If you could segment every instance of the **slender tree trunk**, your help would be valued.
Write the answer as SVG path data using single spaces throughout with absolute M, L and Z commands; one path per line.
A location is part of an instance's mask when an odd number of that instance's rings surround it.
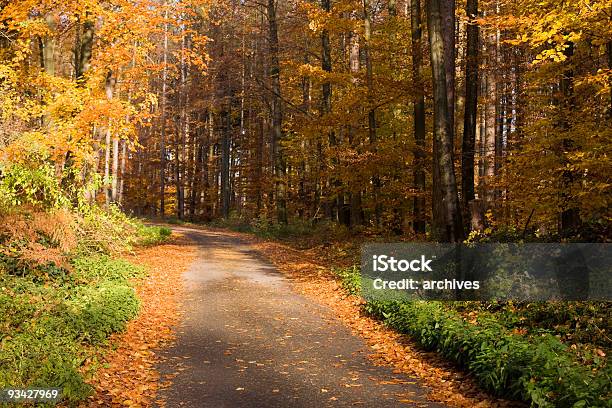
M 119 168 L 119 138 L 114 137 L 112 142 L 113 146 L 112 169 L 113 174 L 111 188 L 112 186 L 111 195 L 111 203 L 118 203 L 118 190 Z
M 434 206 L 440 206 L 442 219 L 434 219 L 436 238 L 441 241 L 460 242 L 463 238 L 463 227 L 458 197 L 456 180 L 454 171 L 452 125 L 451 118 L 448 108 L 446 69 L 440 0 L 430 0 L 427 9 L 433 85 L 434 107 L 434 152 L 435 158 L 434 162 L 438 167 L 440 187 L 443 199 L 438 203 L 434 202 Z
M 105 158 L 104 177 L 104 181 L 105 203 L 108 207 L 112 201 L 111 192 L 108 186 L 109 181 L 110 177 L 110 171 L 111 149 L 111 133 L 110 127 L 106 129 L 105 138 Z
M 123 203 L 124 192 L 125 176 L 126 166 L 127 154 L 127 142 L 125 139 L 122 144 L 121 159 L 120 171 L 121 177 L 119 185 L 118 200 L 117 200 L 120 205 L 124 204 Z
M 337 201 L 336 192 L 333 197 L 330 197 L 329 186 L 338 187 L 334 177 L 330 177 L 330 180 L 322 180 L 321 191 L 327 190 L 327 194 L 324 193 L 325 197 L 325 210 L 326 216 L 330 219 L 337 220 L 337 207 L 334 203 Z M 321 31 L 321 44 L 322 46 L 321 65 L 324 72 L 328 73 L 332 73 L 332 63 L 331 48 L 329 30 L 326 28 Z M 322 85 L 322 102 L 321 115 L 324 116 L 332 112 L 332 87 L 329 80 L 325 80 Z M 328 135 L 329 144 L 332 148 L 336 146 L 336 137 L 333 130 L 329 130 Z M 331 12 L 331 0 L 321 0 L 321 7 L 326 12 Z M 318 149 L 321 159 L 323 165 L 324 162 L 322 145 Z
M 222 127 L 221 150 L 221 170 L 220 174 L 221 194 L 221 207 L 222 217 L 226 219 L 229 218 L 230 208 L 230 187 L 231 189 L 230 180 L 230 136 L 232 124 L 230 102 L 226 101 L 227 105 L 222 113 Z
M 280 76 L 280 69 L 278 52 L 279 48 L 277 18 L 276 14 L 277 8 L 275 0 L 268 0 L 267 7 L 267 13 L 269 28 L 269 50 L 270 54 L 269 75 L 272 86 L 272 138 L 276 201 L 277 219 L 280 224 L 287 224 L 286 192 L 286 166 L 282 143 L 283 136 L 282 131 L 283 112 L 282 111 L 282 98 Z
M 483 193 L 485 211 L 493 209 L 495 201 L 495 190 L 492 186 L 496 173 L 495 169 L 497 122 L 497 85 L 495 69 L 495 55 L 496 39 L 495 32 L 491 32 L 488 36 L 487 45 L 487 50 L 488 70 L 484 79 L 486 92 L 485 108 L 484 151 L 484 171 L 483 184 L 484 188 Z
M 560 217 L 560 236 L 569 237 L 577 233 L 581 223 L 580 211 L 575 202 L 575 193 L 573 189 L 579 189 L 581 185 L 575 181 L 581 176 L 575 170 L 563 170 L 562 178 L 561 197 L 561 205 L 562 211 Z M 563 132 L 568 133 L 571 131 L 571 126 L 570 117 L 575 110 L 574 85 L 574 72 L 571 67 L 575 44 L 570 42 L 564 52 L 567 59 L 566 65 L 561 77 L 560 84 L 561 100 L 559 104 L 562 117 L 561 120 L 561 128 Z M 561 148 L 563 157 L 562 160 L 564 167 L 568 168 L 569 160 L 566 158 L 567 152 L 570 152 L 576 148 L 572 139 L 568 138 L 563 139 Z
M 165 193 L 166 159 L 165 142 L 166 144 L 166 101 L 168 72 L 167 68 L 168 60 L 168 43 L 169 29 L 167 20 L 168 18 L 168 6 L 167 2 L 164 2 L 164 7 L 166 8 L 164 16 L 165 20 L 164 26 L 163 49 L 162 87 L 161 104 L 161 126 L 160 145 L 160 215 L 163 219 L 165 216 Z
M 368 91 L 368 100 L 370 107 L 368 114 L 368 136 L 372 151 L 376 154 L 377 148 L 377 130 L 376 111 L 374 107 L 374 98 L 373 67 L 372 63 L 370 42 L 371 38 L 371 26 L 370 7 L 367 0 L 363 0 L 364 24 L 364 41 L 364 54 L 366 66 L 366 79 Z M 372 184 L 374 200 L 376 225 L 380 225 L 382 214 L 382 204 L 380 196 L 381 184 L 381 180 L 375 169 L 372 178 Z
M 469 215 L 470 201 L 475 200 L 474 176 L 475 139 L 476 139 L 477 116 L 479 83 L 478 70 L 479 28 L 476 19 L 478 16 L 478 0 L 467 0 L 466 13 L 468 17 L 466 61 L 466 70 L 465 77 L 466 87 L 464 121 L 462 151 L 462 161 L 461 165 L 462 173 L 462 194 L 464 215 Z
M 361 186 L 357 183 L 354 182 L 349 184 L 350 188 L 350 223 L 351 227 L 363 224 L 361 192 Z M 349 69 L 353 75 L 358 75 L 361 68 L 360 65 L 360 48 L 359 35 L 352 31 L 350 38 L 349 63 Z M 349 124 L 348 128 L 349 142 L 354 148 L 358 148 L 359 142 L 355 138 L 356 130 L 354 124 Z M 353 80 L 356 82 L 357 78 Z
M 45 20 L 50 31 L 50 35 L 46 37 L 42 41 L 42 50 L 43 66 L 46 73 L 51 76 L 54 76 L 56 69 L 55 58 L 56 40 L 53 36 L 56 30 L 56 26 L 55 17 L 51 14 L 47 14 Z
M 455 95 L 456 69 L 455 65 L 456 57 L 456 49 L 455 30 L 456 20 L 455 16 L 456 4 L 455 0 L 440 0 L 440 9 L 442 20 L 442 30 L 445 66 L 445 72 L 447 87 L 447 98 L 449 117 L 449 124 L 454 141 L 455 117 Z
M 426 229 L 425 214 L 425 185 L 426 181 L 424 168 L 426 124 L 425 119 L 425 102 L 423 84 L 422 38 L 423 40 L 422 29 L 421 6 L 420 0 L 410 0 L 411 29 L 412 39 L 412 67 L 413 81 L 415 85 L 414 116 L 414 133 L 415 145 L 414 154 L 415 162 L 413 175 L 414 181 L 414 187 L 417 192 L 413 202 L 413 229 L 416 234 L 424 234 Z
M 83 82 L 84 74 L 89 70 L 93 47 L 94 31 L 95 28 L 93 20 L 87 19 L 82 25 L 82 30 L 78 39 L 77 46 L 75 50 L 75 77 L 78 82 Z
M 607 43 L 608 66 L 609 69 L 612 70 L 612 40 Z M 610 79 L 610 97 L 609 116 L 610 120 L 612 121 L 612 76 Z M 611 25 L 612 23 L 612 12 L 610 15 Z
M 312 202 L 308 202 L 310 197 L 307 191 L 306 185 L 307 181 L 309 165 L 308 164 L 308 159 L 304 157 L 300 162 L 300 187 L 298 196 L 301 206 L 301 212 L 300 217 L 304 218 L 308 216 L 312 216 L 312 213 L 308 215 L 313 204 Z M 302 79 L 302 104 L 301 108 L 305 115 L 310 115 L 311 97 L 311 79 L 308 75 L 304 75 Z M 309 49 L 309 35 L 304 35 L 304 49 L 303 60 L 304 64 L 310 64 L 310 58 L 308 53 Z M 302 142 L 304 150 L 308 149 L 310 142 L 306 140 Z
M 183 26 L 182 31 L 180 66 L 180 92 L 178 97 L 179 103 L 180 115 L 179 128 L 177 134 L 176 165 L 176 175 L 177 209 L 177 217 L 182 220 L 185 214 L 185 193 L 186 179 L 185 175 L 188 164 L 188 155 L 186 154 L 187 142 L 187 138 L 189 131 L 189 123 L 187 113 L 187 107 L 189 103 L 187 89 L 187 66 L 184 55 L 187 45 L 187 39 Z M 180 134 L 180 141 L 177 139 Z
M 105 140 L 105 159 L 104 182 L 105 197 L 107 206 L 113 202 L 116 196 L 116 177 L 114 177 L 110 187 L 109 184 L 111 176 L 110 172 L 111 160 L 111 138 L 113 145 L 113 150 L 115 150 L 115 144 L 116 138 L 112 138 L 111 129 L 112 125 L 110 119 L 106 129 Z M 105 91 L 108 102 L 113 99 L 114 87 L 116 79 L 115 79 L 113 71 L 109 71 L 105 81 Z M 116 176 L 115 162 L 113 160 L 113 171 Z

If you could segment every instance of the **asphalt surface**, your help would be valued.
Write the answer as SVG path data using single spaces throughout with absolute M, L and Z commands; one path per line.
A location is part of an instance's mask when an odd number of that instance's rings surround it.
M 165 358 L 159 367 L 162 376 L 173 376 L 172 385 L 159 393 L 167 407 L 346 407 L 350 406 L 379 407 L 442 407 L 425 399 L 426 390 L 416 379 L 393 373 L 391 368 L 374 366 L 367 358 L 369 352 L 365 343 L 333 316 L 330 310 L 292 291 L 288 281 L 244 242 L 222 233 L 184 228 L 176 228 L 190 237 L 198 246 L 198 257 L 184 276 L 187 294 L 183 306 L 185 314 L 177 331 L 177 344 L 163 352 Z

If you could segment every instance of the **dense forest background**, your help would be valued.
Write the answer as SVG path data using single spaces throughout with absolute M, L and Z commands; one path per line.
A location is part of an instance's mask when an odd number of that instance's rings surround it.
M 378 0 L 276 0 L 134 0 L 40 1 L 0 1 L 0 72 L 2 176 L 46 180 L 69 193 L 71 201 L 115 203 L 138 216 L 169 216 L 196 221 L 231 219 L 249 223 L 339 223 L 358 232 L 428 236 L 443 241 L 459 241 L 477 233 L 601 240 L 609 236 L 610 217 L 612 120 L 612 8 L 608 1 L 520 0 Z

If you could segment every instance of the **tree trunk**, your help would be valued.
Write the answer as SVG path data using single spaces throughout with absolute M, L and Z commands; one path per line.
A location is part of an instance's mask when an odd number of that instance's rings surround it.
M 560 217 L 560 235 L 564 237 L 569 237 L 576 234 L 581 224 L 580 213 L 579 208 L 576 206 L 573 189 L 579 189 L 581 185 L 575 182 L 580 176 L 576 171 L 570 170 L 564 170 L 562 175 L 561 204 L 562 211 Z M 563 132 L 568 133 L 571 131 L 571 124 L 569 118 L 575 110 L 574 91 L 574 72 L 571 67 L 574 50 L 574 44 L 570 42 L 564 52 L 567 59 L 561 78 L 560 83 L 561 100 L 559 104 L 562 116 L 561 123 L 561 128 Z M 562 142 L 561 151 L 563 156 L 562 160 L 563 164 L 566 169 L 569 161 L 565 156 L 575 148 L 573 140 L 569 138 L 565 138 Z
M 453 155 L 453 139 L 451 118 L 448 108 L 446 69 L 440 0 L 431 0 L 427 9 L 433 85 L 434 107 L 434 162 L 438 167 L 440 187 L 442 198 L 440 202 L 434 202 L 434 206 L 440 206 L 441 219 L 434 219 L 436 238 L 441 241 L 454 242 L 460 242 L 463 238 L 463 227 L 457 191 L 457 187 L 454 170 Z
M 495 169 L 497 124 L 497 88 L 495 68 L 496 36 L 494 31 L 488 36 L 487 45 L 487 53 L 488 69 L 484 78 L 486 93 L 485 107 L 484 152 L 484 167 L 483 188 L 484 208 L 485 212 L 494 208 L 495 198 L 495 190 L 492 186 L 496 173 Z
M 334 177 L 330 177 L 330 180 L 322 180 L 321 190 L 326 199 L 324 203 L 326 216 L 332 220 L 337 220 L 337 206 L 335 205 L 337 200 L 336 193 L 330 198 L 329 185 L 337 187 Z M 332 61 L 330 39 L 329 31 L 326 28 L 321 31 L 321 46 L 322 44 L 321 66 L 324 72 L 328 73 L 332 73 Z M 321 117 L 331 113 L 332 109 L 332 87 L 329 80 L 325 80 L 322 85 L 322 98 Z M 328 135 L 329 146 L 334 147 L 336 144 L 336 138 L 333 130 L 329 130 Z M 331 0 L 321 0 L 321 7 L 326 12 L 331 12 Z M 318 150 L 321 154 L 321 163 L 323 166 L 324 160 L 322 156 L 323 150 L 321 145 Z
M 353 227 L 363 224 L 361 192 L 361 186 L 357 183 L 353 182 L 349 184 L 350 190 L 350 226 Z M 349 68 L 352 74 L 356 76 L 360 70 L 360 48 L 359 37 L 357 33 L 352 32 L 350 38 L 349 63 Z M 349 142 L 355 149 L 359 143 L 355 139 L 355 126 L 351 123 L 348 127 Z M 353 82 L 357 82 L 357 78 L 354 78 Z
M 111 148 L 111 123 L 109 119 L 106 130 L 105 139 L 105 162 L 104 185 L 106 204 L 107 206 L 116 200 L 116 161 L 115 159 L 118 153 L 114 155 L 113 164 L 113 172 L 115 176 L 113 178 L 112 185 L 109 189 L 109 184 L 111 176 L 110 172 Z M 105 82 L 105 91 L 107 99 L 110 102 L 113 98 L 114 88 L 116 80 L 113 71 L 109 69 Z M 115 150 L 115 144 L 116 138 L 112 138 L 113 150 Z
M 75 49 L 75 77 L 77 81 L 82 83 L 84 78 L 84 74 L 89 70 L 92 53 L 94 34 L 94 21 L 87 19 L 82 26 L 82 31 L 78 40 L 77 49 Z
M 221 190 L 221 207 L 222 217 L 226 219 L 229 218 L 230 208 L 230 147 L 230 136 L 232 124 L 230 106 L 230 102 L 227 100 L 227 105 L 222 113 L 222 127 L 221 150 L 221 172 L 220 176 Z
M 450 128 L 454 141 L 455 117 L 455 84 L 456 73 L 455 68 L 456 54 L 455 47 L 456 43 L 455 36 L 455 30 L 456 20 L 455 16 L 456 4 L 455 0 L 440 0 L 440 10 L 442 21 L 442 30 L 444 54 L 445 66 L 445 72 L 447 88 L 448 118 Z
M 370 107 L 368 114 L 368 132 L 369 142 L 373 153 L 376 154 L 377 148 L 377 132 L 376 111 L 374 107 L 374 98 L 373 69 L 370 51 L 371 27 L 371 22 L 369 5 L 367 0 L 363 0 L 365 37 L 364 48 L 364 54 L 366 66 L 366 77 L 368 92 L 368 100 Z M 375 167 L 374 173 L 372 177 L 372 185 L 374 200 L 376 225 L 380 225 L 382 214 L 382 204 L 380 196 L 381 184 L 380 176 L 378 175 Z
M 464 214 L 469 214 L 470 202 L 475 199 L 474 178 L 474 165 L 478 99 L 478 90 L 479 86 L 478 71 L 479 29 L 476 20 L 478 16 L 478 0 L 467 0 L 466 13 L 468 17 L 466 61 L 466 70 L 465 77 L 466 87 L 464 121 L 461 170 L 462 168 L 462 195 Z
M 425 211 L 425 185 L 426 181 L 424 168 L 426 124 L 425 119 L 425 102 L 423 84 L 422 38 L 423 40 L 422 29 L 421 7 L 420 0 L 410 0 L 411 27 L 412 45 L 412 69 L 413 81 L 415 85 L 414 116 L 414 135 L 415 143 L 414 156 L 415 160 L 413 177 L 414 187 L 417 193 L 413 202 L 413 229 L 416 234 L 424 234 L 426 230 Z
M 109 181 L 110 177 L 110 171 L 111 149 L 111 133 L 110 127 L 106 129 L 105 138 L 105 158 L 104 177 L 104 181 L 105 203 L 107 207 L 109 206 L 112 201 L 111 191 L 108 186 Z
M 283 120 L 279 57 L 278 52 L 279 46 L 277 21 L 275 0 L 268 0 L 267 7 L 267 15 L 269 26 L 269 50 L 270 54 L 269 75 L 272 86 L 272 139 L 274 168 L 277 221 L 282 224 L 287 224 L 286 193 L 286 165 L 284 157 L 282 142 L 282 120 Z
M 607 43 L 608 66 L 609 69 L 612 70 L 612 40 Z M 610 77 L 610 96 L 609 117 L 612 122 L 612 77 Z M 610 16 L 611 24 L 612 22 L 612 12 Z
M 118 202 L 121 206 L 123 203 L 124 192 L 125 176 L 126 167 L 127 153 L 127 142 L 125 139 L 122 144 L 121 159 L 120 171 L 121 177 L 119 185 Z
M 118 182 L 119 174 L 118 175 L 119 168 L 119 138 L 115 136 L 112 143 L 113 145 L 112 170 L 113 174 L 112 178 L 111 203 L 118 203 Z
M 166 134 L 166 102 L 167 84 L 168 72 L 167 68 L 168 58 L 168 31 L 169 29 L 167 21 L 164 25 L 163 50 L 162 86 L 161 105 L 161 117 L 160 154 L 160 215 L 163 219 L 165 216 L 165 192 L 166 154 L 165 150 Z M 164 2 L 165 9 L 165 19 L 168 20 L 168 6 L 167 2 Z
M 51 35 L 45 37 L 42 41 L 42 52 L 43 66 L 46 73 L 51 76 L 55 75 L 56 68 L 55 61 L 55 56 L 56 40 L 53 36 L 55 35 L 56 25 L 55 18 L 52 14 L 48 14 L 45 18 L 48 27 Z

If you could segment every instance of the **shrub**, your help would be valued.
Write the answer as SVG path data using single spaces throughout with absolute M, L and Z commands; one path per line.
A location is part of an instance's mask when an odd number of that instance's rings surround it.
M 63 193 L 58 179 L 55 175 L 53 167 L 49 164 L 38 164 L 35 166 L 27 166 L 23 164 L 10 164 L 2 167 L 0 181 L 0 207 L 7 209 L 22 205 L 35 207 L 39 209 L 43 209 L 58 208 L 67 205 L 68 201 Z
M 121 283 L 126 283 L 130 279 L 144 276 L 144 269 L 121 259 L 114 259 L 106 255 L 98 255 L 100 256 L 78 257 L 72 260 L 73 269 L 72 278 L 75 282 L 90 285 L 102 280 L 109 281 L 117 281 Z
M 0 388 L 12 387 L 55 386 L 62 388 L 64 397 L 70 402 L 82 401 L 92 390 L 84 381 L 82 367 L 84 361 L 90 354 L 85 345 L 94 346 L 104 344 L 110 334 L 124 329 L 128 321 L 138 314 L 139 302 L 129 280 L 143 276 L 144 270 L 123 260 L 114 259 L 105 255 L 77 257 L 70 262 L 69 269 L 60 269 L 54 274 L 47 274 L 43 279 L 31 272 L 21 275 L 10 275 L 0 271 L 0 315 L 4 317 L 0 323 Z
M 340 278 L 341 285 L 346 292 L 351 295 L 356 295 L 360 293 L 361 285 L 361 280 L 358 267 L 354 266 L 349 268 L 336 268 L 331 271 Z
M 40 335 L 29 333 L 19 333 L 12 338 L 3 338 L 0 349 L 0 387 L 57 387 L 62 389 L 63 397 L 70 401 L 82 400 L 91 393 L 91 387 L 85 383 L 79 369 L 85 359 L 79 351 L 78 345 L 73 339 L 54 335 L 53 333 Z
M 111 205 L 107 210 L 96 206 L 84 206 L 80 207 L 79 238 L 79 252 L 87 254 L 94 254 L 99 253 L 111 255 L 131 250 L 133 246 L 158 244 L 166 240 L 171 235 L 171 231 L 168 227 L 147 226 L 137 219 L 129 217 L 122 212 L 117 206 Z
M 161 243 L 165 241 L 170 236 L 172 232 L 169 228 L 162 226 L 146 226 L 141 223 L 137 227 L 137 244 L 143 246 L 156 245 Z
M 75 219 L 68 211 L 59 209 L 48 212 L 36 211 L 14 211 L 0 215 L 0 261 L 3 265 L 5 270 L 15 273 L 27 270 L 38 270 L 48 268 L 50 263 L 59 266 L 65 266 L 70 252 L 77 247 L 77 239 L 74 229 Z
M 483 388 L 497 395 L 527 401 L 537 407 L 608 407 L 612 396 L 611 385 L 612 373 L 608 364 L 598 368 L 587 367 L 574 360 L 567 347 L 554 336 L 547 334 L 532 338 L 514 334 L 491 316 L 486 314 L 469 323 L 457 312 L 446 307 L 443 303 L 429 301 L 395 302 L 368 301 L 365 306 L 366 311 L 398 331 L 409 335 L 421 344 L 425 349 L 437 351 L 472 372 Z M 358 290 L 355 269 L 339 273 L 347 290 L 353 293 Z
M 79 334 L 82 340 L 95 344 L 103 341 L 109 335 L 123 330 L 126 323 L 137 315 L 139 308 L 139 301 L 133 288 L 117 282 L 106 281 L 94 287 L 80 287 L 73 298 L 67 302 L 69 313 L 65 314 L 66 319 L 64 324 Z

